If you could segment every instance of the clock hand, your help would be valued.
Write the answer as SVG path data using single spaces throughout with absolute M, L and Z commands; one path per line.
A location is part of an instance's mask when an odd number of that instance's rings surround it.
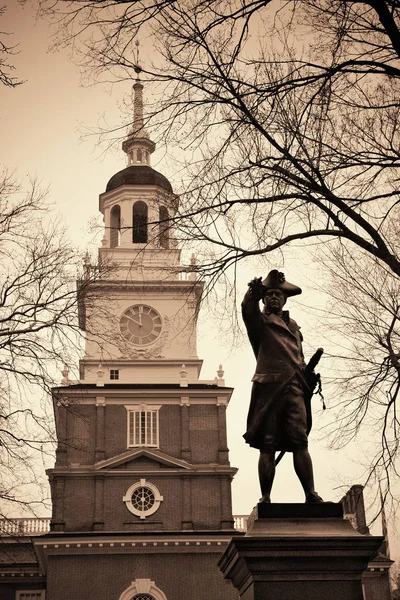
M 127 315 L 126 314 L 127 319 L 129 319 L 133 321 L 134 323 L 139 324 L 140 328 L 141 326 L 142 328 L 141 315 L 139 315 L 139 320 L 136 319 L 132 317 L 130 317 Z

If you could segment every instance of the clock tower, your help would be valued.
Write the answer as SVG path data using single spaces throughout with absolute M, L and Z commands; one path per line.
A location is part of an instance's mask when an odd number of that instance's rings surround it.
M 143 87 L 138 76 L 134 86 L 134 124 L 122 146 L 129 165 L 110 179 L 98 204 L 104 219 L 104 234 L 98 256 L 102 275 L 86 286 L 91 269 L 89 257 L 85 257 L 85 275 L 78 285 L 80 325 L 87 339 L 78 381 L 70 381 L 65 369 L 62 385 L 53 391 L 58 443 L 55 466 L 48 471 L 52 491 L 53 509 L 50 533 L 33 541 L 40 566 L 47 577 L 47 600 L 76 600 L 82 598 L 101 600 L 202 600 L 207 597 L 223 600 L 234 600 L 239 596 L 231 584 L 223 579 L 216 563 L 231 538 L 239 533 L 234 530 L 231 503 L 231 482 L 236 470 L 230 466 L 226 437 L 226 409 L 233 389 L 226 387 L 221 366 L 214 381 L 199 380 L 202 363 L 197 354 L 196 324 L 203 283 L 196 279 L 194 257 L 188 266 L 181 264 L 181 252 L 174 236 L 173 219 L 180 202 L 167 178 L 150 166 L 150 157 L 156 147 L 145 128 L 143 112 Z

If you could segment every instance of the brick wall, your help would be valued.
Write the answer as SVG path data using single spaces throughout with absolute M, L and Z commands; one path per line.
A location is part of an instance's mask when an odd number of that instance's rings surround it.
M 118 600 L 123 591 L 137 578 L 151 579 L 159 589 L 163 591 L 168 600 L 204 600 L 208 598 L 215 600 L 238 600 L 238 594 L 229 581 L 224 580 L 217 565 L 219 553 L 192 553 L 178 554 L 159 553 L 161 554 L 97 555 L 80 557 L 76 556 L 49 556 L 47 600 L 79 600 L 85 598 L 92 598 L 98 600 Z
M 65 531 L 90 531 L 94 530 L 115 531 L 162 531 L 186 529 L 218 529 L 231 520 L 231 498 L 226 485 L 221 483 L 228 477 L 224 475 L 194 475 L 183 468 L 180 473 L 161 474 L 171 467 L 147 457 L 142 457 L 106 471 L 73 476 L 73 469 L 93 465 L 97 461 L 118 456 L 127 451 L 127 410 L 123 404 L 109 404 L 104 407 L 77 403 L 68 409 L 65 426 L 67 441 L 63 464 L 71 468 L 70 475 L 66 477 L 62 472 L 56 475 L 52 483 L 53 501 L 53 521 L 59 523 L 57 530 L 62 531 L 65 522 Z M 221 457 L 221 440 L 225 435 L 225 418 L 218 417 L 219 412 L 216 404 L 194 404 L 182 407 L 178 404 L 161 406 L 159 419 L 160 435 L 160 452 L 174 458 L 183 458 L 193 464 L 217 464 Z M 155 513 L 143 520 L 129 512 L 123 500 L 128 488 L 142 477 L 157 486 L 164 499 Z M 95 420 L 104 416 L 104 441 L 99 442 L 99 423 Z M 222 461 L 224 465 L 228 464 L 225 456 Z M 222 436 L 217 427 L 223 428 Z
M 90 464 L 94 463 L 95 434 L 95 406 L 91 405 L 77 404 L 69 407 L 67 414 L 67 437 L 66 441 L 67 459 L 67 463 Z
M 217 409 L 217 405 L 192 405 L 190 408 L 190 415 L 189 420 L 191 456 L 193 463 L 214 463 L 218 462 L 218 434 Z
M 218 462 L 218 409 L 216 405 L 195 405 L 183 408 L 178 405 L 165 405 L 160 408 L 159 427 L 160 451 L 176 458 L 180 458 L 182 447 L 182 427 L 181 410 L 189 411 L 189 436 L 192 462 L 197 463 Z M 96 438 L 96 405 L 77 404 L 69 407 L 67 411 L 66 438 L 66 464 L 70 465 L 73 463 L 82 465 L 93 464 L 95 460 Z M 109 458 L 119 455 L 127 450 L 127 411 L 124 405 L 109 405 L 105 406 L 104 440 L 105 458 Z M 225 429 L 225 421 L 221 426 Z
M 220 529 L 224 502 L 229 505 L 227 512 L 231 515 L 230 498 L 221 498 L 221 476 L 216 475 L 186 476 L 157 476 L 157 472 L 153 471 L 139 475 L 104 476 L 103 501 L 103 521 L 105 531 L 153 531 L 158 529 L 162 531 L 181 530 L 183 521 L 192 521 L 194 529 Z M 66 531 L 92 531 L 95 518 L 94 506 L 95 482 L 94 477 L 65 477 L 63 504 L 63 517 Z M 138 481 L 142 477 L 156 485 L 163 497 L 160 507 L 154 514 L 142 519 L 130 512 L 123 501 L 123 497 L 132 484 Z M 190 495 L 189 502 L 190 509 L 185 514 L 183 505 L 188 494 Z
M 93 528 L 94 504 L 94 477 L 66 477 L 64 485 L 64 513 L 65 529 L 68 531 L 91 531 Z

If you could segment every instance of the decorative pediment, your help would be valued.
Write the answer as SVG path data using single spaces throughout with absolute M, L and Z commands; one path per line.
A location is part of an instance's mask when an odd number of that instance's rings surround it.
M 94 466 L 96 470 L 122 469 L 131 470 L 141 469 L 164 468 L 186 470 L 192 470 L 194 466 L 189 463 L 163 453 L 155 449 L 147 448 L 135 448 L 108 459 L 97 462 Z

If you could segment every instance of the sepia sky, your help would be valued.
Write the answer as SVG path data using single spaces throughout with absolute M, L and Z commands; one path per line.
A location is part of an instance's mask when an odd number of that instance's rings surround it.
M 36 19 L 34 4 L 19 5 L 15 0 L 9 0 L 7 12 L 0 21 L 0 31 L 14 32 L 7 40 L 7 44 L 18 44 L 18 54 L 11 59 L 16 68 L 15 75 L 26 82 L 14 89 L 0 88 L 0 164 L 16 174 L 16 178 L 28 187 L 30 178 L 38 178 L 43 188 L 49 188 L 50 198 L 63 219 L 70 238 L 84 250 L 89 242 L 88 223 L 97 213 L 99 195 L 112 175 L 125 167 L 125 156 L 122 151 L 103 152 L 96 144 L 96 136 L 84 136 L 85 132 L 104 120 L 115 123 L 119 121 L 120 107 L 130 92 L 128 84 L 113 88 L 106 85 L 82 86 L 78 69 L 69 58 L 67 49 L 56 52 L 49 50 L 52 40 L 48 23 Z M 246 446 L 242 437 L 244 431 L 254 364 L 254 358 L 248 342 L 233 348 L 230 340 L 227 347 L 222 331 L 210 312 L 199 321 L 199 356 L 204 359 L 202 379 L 213 379 L 219 364 L 224 364 L 226 385 L 236 388 L 227 414 L 231 465 L 240 468 L 233 485 L 233 514 L 249 514 L 259 497 L 257 470 L 258 452 Z M 338 501 L 351 484 L 362 483 L 362 469 L 360 462 L 364 456 L 364 449 L 358 445 L 339 451 L 330 450 L 318 425 L 325 418 L 319 409 L 314 416 L 314 430 L 310 437 L 310 450 L 313 458 L 317 491 L 326 500 Z M 312 339 L 310 347 L 305 347 L 308 359 L 318 345 L 326 345 L 326 340 L 317 340 L 310 317 L 302 318 L 302 306 L 320 302 L 312 290 L 312 267 L 310 259 L 294 248 L 286 253 L 284 265 L 281 256 L 277 256 L 277 263 L 269 266 L 283 269 L 288 280 L 301 286 L 305 292 L 300 301 L 292 304 L 292 315 L 302 326 L 305 339 Z M 303 494 L 288 455 L 278 467 L 272 501 L 303 502 Z M 163 173 L 163 154 L 156 151 L 152 158 L 152 166 Z M 243 295 L 250 278 L 267 274 L 254 272 L 251 267 L 243 276 Z M 391 547 L 397 549 L 398 544 L 393 536 Z M 315 407 L 320 408 L 319 399 L 314 399 Z M 302 258 L 301 269 L 295 255 Z M 373 531 L 380 535 L 379 523 Z M 173 174 L 167 174 L 174 186 Z M 152 92 L 146 88 L 145 95 Z

